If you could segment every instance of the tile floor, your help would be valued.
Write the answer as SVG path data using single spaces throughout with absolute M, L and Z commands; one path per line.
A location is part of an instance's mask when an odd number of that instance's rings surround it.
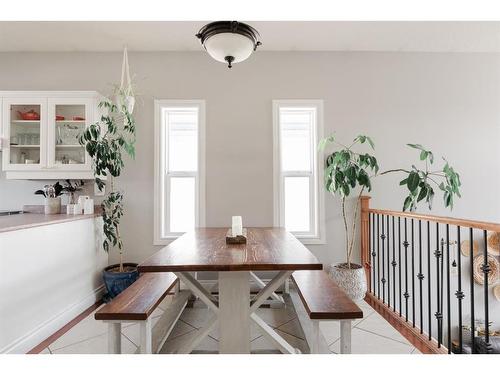
M 419 354 L 418 350 L 414 347 L 400 334 L 365 302 L 361 300 L 358 304 L 364 313 L 364 318 L 353 322 L 352 341 L 352 353 L 357 354 Z M 70 330 L 42 351 L 42 354 L 98 354 L 107 352 L 107 325 L 94 319 L 93 312 Z M 281 336 L 304 353 L 308 353 L 309 349 L 304 337 L 303 332 L 292 304 L 288 302 L 284 309 L 259 308 L 258 315 L 271 326 Z M 205 321 L 207 309 L 200 301 L 196 301 L 192 307 L 185 309 L 174 329 L 162 348 L 160 353 L 170 353 L 173 347 L 195 335 Z M 126 324 L 122 331 L 122 353 L 131 354 L 137 352 L 139 339 L 139 324 Z M 338 353 L 340 342 L 340 328 L 338 322 L 320 322 L 320 328 L 332 353 Z M 254 325 L 251 329 L 251 347 L 252 353 L 280 353 L 269 344 Z M 218 329 L 216 327 L 200 344 L 193 353 L 216 353 L 218 349 Z M 153 325 L 158 321 L 168 301 L 156 309 L 153 315 Z

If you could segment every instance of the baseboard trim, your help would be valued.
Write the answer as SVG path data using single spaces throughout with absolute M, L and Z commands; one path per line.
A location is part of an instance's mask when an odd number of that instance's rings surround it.
M 76 319 L 88 310 L 90 305 L 92 308 L 96 302 L 101 300 L 104 290 L 104 285 L 101 285 L 80 301 L 73 304 L 54 317 L 49 319 L 38 326 L 28 333 L 2 349 L 0 353 L 11 353 L 15 354 L 28 353 L 36 353 L 42 351 L 46 346 L 38 350 L 41 345 L 59 332 L 64 329 Z M 66 331 L 73 327 L 69 326 Z

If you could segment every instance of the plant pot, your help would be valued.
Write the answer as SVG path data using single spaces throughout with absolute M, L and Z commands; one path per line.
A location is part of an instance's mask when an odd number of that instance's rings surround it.
M 58 197 L 54 198 L 45 198 L 44 212 L 46 215 L 51 214 L 60 214 L 61 210 L 61 197 Z
M 139 273 L 137 268 L 138 264 L 134 263 L 123 263 L 125 271 L 123 272 L 118 272 L 119 264 L 110 265 L 103 270 L 103 280 L 106 287 L 108 299 L 112 299 L 119 294 L 134 282 L 136 281 L 139 276 Z
M 351 263 L 351 268 L 347 268 L 347 262 L 331 265 L 330 274 L 333 279 L 346 293 L 352 300 L 357 301 L 362 300 L 365 296 L 367 289 L 366 276 L 363 267 L 355 263 Z
M 133 96 L 121 96 L 117 95 L 115 99 L 115 103 L 117 106 L 120 112 L 122 111 L 122 106 L 126 106 L 125 107 L 129 113 L 132 113 L 135 105 L 135 97 Z

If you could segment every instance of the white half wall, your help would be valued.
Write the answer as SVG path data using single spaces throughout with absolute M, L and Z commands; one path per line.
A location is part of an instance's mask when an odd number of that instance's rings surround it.
M 0 233 L 0 272 L 2 279 L 0 286 L 0 353 L 26 353 L 93 304 L 101 297 L 103 289 L 101 274 L 108 261 L 107 255 L 101 248 L 102 218 L 97 218 L 88 219 L 37 227 L 22 230 Z

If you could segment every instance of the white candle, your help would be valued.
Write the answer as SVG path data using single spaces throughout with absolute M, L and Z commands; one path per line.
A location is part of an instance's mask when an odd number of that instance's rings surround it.
M 241 235 L 242 235 L 242 217 L 240 216 L 232 216 L 232 236 L 235 237 Z

